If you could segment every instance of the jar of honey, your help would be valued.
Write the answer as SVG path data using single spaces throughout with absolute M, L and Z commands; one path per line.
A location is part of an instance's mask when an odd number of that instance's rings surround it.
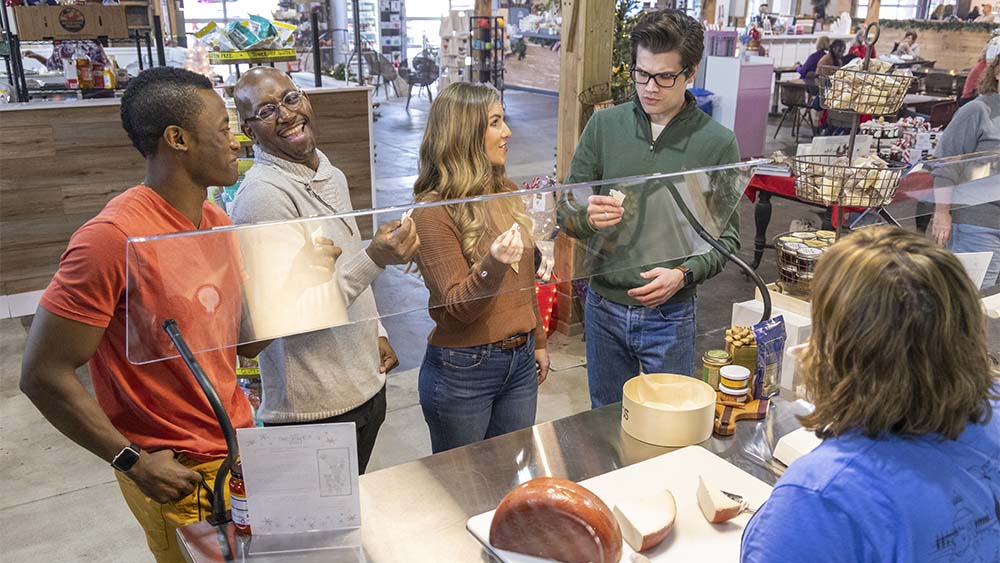
M 707 383 L 715 389 L 718 389 L 720 377 L 720 371 L 722 367 L 731 364 L 732 358 L 730 354 L 724 350 L 708 350 L 703 356 L 703 363 L 702 380 Z

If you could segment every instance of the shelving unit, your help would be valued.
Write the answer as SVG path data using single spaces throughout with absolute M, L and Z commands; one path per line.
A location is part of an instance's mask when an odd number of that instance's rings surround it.
M 471 80 L 477 82 L 490 83 L 499 90 L 503 102 L 505 61 L 503 54 L 507 43 L 505 18 L 496 16 L 470 16 L 469 21 L 470 37 L 469 44 L 470 62 L 468 75 Z
M 40 7 L 32 6 L 4 7 L 0 12 L 0 35 L 3 39 L 3 48 L 0 54 L 14 90 L 13 99 L 20 102 L 29 102 L 32 93 L 47 94 L 78 93 L 82 96 L 116 91 L 123 88 L 95 88 L 83 89 L 53 88 L 28 88 L 21 52 L 26 45 L 51 46 L 54 41 L 93 41 L 107 47 L 111 40 L 134 40 L 136 47 L 140 69 L 144 68 L 142 42 L 145 38 L 148 67 L 154 66 L 153 49 L 153 38 L 157 41 L 157 62 L 162 66 L 164 62 L 159 16 L 153 15 L 150 28 L 134 27 L 128 24 L 126 7 L 86 5 L 81 10 L 100 10 L 101 17 L 92 17 L 98 23 L 93 27 L 94 33 L 86 33 L 91 27 L 81 29 L 44 30 L 37 25 L 29 25 L 30 20 L 27 12 L 20 12 L 16 10 L 29 10 L 37 8 L 61 8 L 48 6 Z M 13 28 L 12 23 L 15 19 L 19 22 L 20 34 L 10 32 Z M 141 3 L 148 10 L 148 3 Z M 136 6 L 141 2 L 132 0 Z
M 359 0 L 358 4 L 359 8 L 357 21 L 359 25 L 361 41 L 364 46 L 369 47 L 379 45 L 379 19 L 378 8 L 376 0 Z M 354 35 L 355 19 L 354 14 L 353 3 L 349 0 L 346 2 L 347 12 L 347 27 L 348 31 L 347 36 L 351 50 L 357 50 L 358 46 L 354 44 Z
M 381 53 L 394 63 L 399 64 L 406 58 L 405 51 L 407 43 L 405 33 L 405 6 L 403 0 L 379 0 L 379 21 L 381 41 L 380 46 Z
M 441 72 L 438 82 L 439 91 L 452 82 L 463 82 L 468 80 L 468 60 L 470 60 L 470 39 L 469 20 L 463 11 L 454 10 L 442 18 L 440 29 L 441 45 L 439 52 L 439 65 Z

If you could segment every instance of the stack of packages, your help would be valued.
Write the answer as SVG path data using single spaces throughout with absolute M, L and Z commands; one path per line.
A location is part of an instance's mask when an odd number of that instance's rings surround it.
M 284 22 L 274 21 L 258 16 L 252 15 L 247 21 L 233 21 L 224 27 L 212 22 L 195 33 L 196 37 L 206 43 L 211 51 L 222 51 L 272 50 L 289 48 L 293 45 L 296 26 Z

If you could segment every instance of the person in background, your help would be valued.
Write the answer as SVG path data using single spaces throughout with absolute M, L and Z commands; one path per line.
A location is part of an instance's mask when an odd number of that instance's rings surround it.
M 771 29 L 778 18 L 770 13 L 769 5 L 765 3 L 759 5 L 759 13 L 754 19 L 757 24 L 763 29 Z
M 530 221 L 518 196 L 499 199 L 419 208 L 412 215 L 422 244 L 416 261 L 430 294 L 429 311 L 435 323 L 419 373 L 420 402 L 435 453 L 534 425 L 539 385 L 546 379 L 550 367 L 545 333 L 534 288 L 534 256 Z M 516 191 L 516 186 L 504 175 L 510 131 L 505 122 L 499 92 L 490 85 L 459 82 L 444 88 L 432 104 L 420 149 L 419 173 L 413 189 L 416 202 L 437 202 Z
M 967 76 L 959 101 L 959 105 L 962 106 L 976 98 L 978 94 L 978 87 L 984 72 L 988 66 L 987 55 L 990 45 L 986 44 L 983 48 L 977 61 Z
M 126 316 L 127 283 L 134 273 L 127 270 L 126 255 L 142 255 L 142 246 L 127 249 L 128 238 L 216 228 L 232 225 L 222 210 L 206 198 L 207 186 L 230 185 L 236 181 L 238 143 L 229 128 L 226 106 L 206 77 L 182 69 L 160 67 L 149 69 L 130 81 L 121 101 L 121 124 L 146 162 L 144 183 L 123 192 L 74 233 L 52 280 L 42 296 L 28 336 L 19 387 L 50 422 L 66 436 L 112 465 L 124 499 L 144 531 L 150 551 L 159 563 L 183 563 L 174 530 L 210 514 L 213 483 L 228 448 L 218 422 L 198 384 L 180 357 L 138 365 L 129 361 L 130 350 L 146 360 L 175 350 L 159 325 L 172 317 L 188 339 L 211 351 L 196 355 L 236 429 L 253 426 L 250 404 L 236 381 L 236 353 L 253 358 L 260 345 L 234 349 L 241 319 L 241 270 L 234 250 L 216 238 L 189 237 L 163 242 L 143 262 L 143 273 L 154 288 L 179 272 L 213 272 L 213 276 L 188 285 L 174 283 L 171 297 L 129 290 L 131 317 Z M 87 363 L 96 399 L 83 387 L 74 370 Z M 202 298 L 207 290 L 213 296 L 211 309 Z
M 804 80 L 808 80 L 812 79 L 816 72 L 819 61 L 826 55 L 831 43 L 829 36 L 822 36 L 818 38 L 815 46 L 816 50 L 800 65 L 796 69 L 800 76 Z
M 979 6 L 976 6 L 969 11 L 964 20 L 973 22 L 981 15 L 980 13 Z
M 894 55 L 901 56 L 906 55 L 911 56 L 916 59 L 919 58 L 919 47 L 916 43 L 918 36 L 915 30 L 908 30 L 905 33 L 903 38 L 895 47 L 892 53 Z
M 837 39 L 832 42 L 828 51 L 817 63 L 816 74 L 822 76 L 831 75 L 839 68 L 844 65 L 844 54 L 846 45 L 843 40 Z
M 258 416 L 267 425 L 305 424 L 354 422 L 357 436 L 359 471 L 364 474 L 386 413 L 386 376 L 399 362 L 380 321 L 371 284 L 387 265 L 409 263 L 420 244 L 413 223 L 394 221 L 382 225 L 365 248 L 355 218 L 323 222 L 323 235 L 329 242 L 358 250 L 336 259 L 336 279 L 348 305 L 348 317 L 357 321 L 330 328 L 278 338 L 259 357 L 263 394 Z M 297 88 L 285 73 L 270 67 L 255 67 L 244 74 L 233 89 L 245 134 L 254 141 L 254 163 L 244 178 L 234 199 L 233 220 L 238 224 L 289 220 L 352 211 L 347 179 L 316 146 L 313 110 L 308 96 Z M 299 247 L 301 238 L 292 244 Z
M 938 141 L 935 156 L 941 158 L 985 151 L 997 151 L 1000 147 L 1000 54 L 996 54 L 984 72 L 978 87 L 979 97 L 959 108 Z M 941 245 L 947 244 L 953 252 L 994 252 L 981 287 L 986 288 L 996 285 L 1000 276 L 1000 201 L 952 209 L 949 201 L 937 194 L 941 199 L 935 202 L 932 229 L 934 239 Z M 964 171 L 955 166 L 945 166 L 941 169 L 948 175 L 934 178 L 937 185 L 958 185 L 978 178 L 965 176 Z M 999 163 L 993 162 L 995 168 Z
M 863 28 L 858 30 L 855 35 L 854 40 L 847 54 L 852 58 L 864 58 L 866 55 L 868 47 L 864 44 L 865 36 L 865 29 Z M 871 51 L 871 58 L 873 59 L 877 57 L 875 46 L 872 46 Z M 849 62 L 850 59 L 845 58 L 844 63 Z
M 944 19 L 945 5 L 940 3 L 931 14 L 929 19 L 933 21 L 938 21 Z
M 983 4 L 980 16 L 974 21 L 977 23 L 992 23 L 996 22 L 996 14 L 993 13 L 993 8 L 991 4 Z
M 585 305 L 586 352 L 591 403 L 594 408 L 620 401 L 624 382 L 642 372 L 693 375 L 698 286 L 721 272 L 727 259 L 717 250 L 691 256 L 665 255 L 664 230 L 682 228 L 675 221 L 663 219 L 676 211 L 667 203 L 654 197 L 657 190 L 631 190 L 628 212 L 611 194 L 615 179 L 638 175 L 675 172 L 739 162 L 739 151 L 735 134 L 698 109 L 687 87 L 696 78 L 704 48 L 703 25 L 680 11 L 668 9 L 646 13 L 631 32 L 632 77 L 636 91 L 633 102 L 598 112 L 590 118 L 575 150 L 566 183 L 609 181 L 595 188 L 584 205 L 565 197 L 560 200 L 556 215 L 566 235 L 586 242 L 589 255 L 600 257 L 590 278 Z M 719 242 L 731 253 L 740 249 L 739 213 L 733 213 L 722 225 Z M 664 222 L 663 230 L 648 228 L 648 223 Z
M 29 50 L 24 51 L 24 56 L 35 60 L 44 65 L 51 71 L 63 71 L 63 59 L 73 59 L 77 51 L 80 50 L 87 54 L 91 61 L 105 65 L 109 65 L 109 60 L 102 46 L 97 42 L 89 40 L 54 41 L 52 53 L 48 58 Z
M 986 321 L 979 294 L 956 256 L 924 237 L 892 226 L 858 229 L 833 246 L 818 263 L 813 281 L 813 333 L 799 356 L 799 369 L 815 409 L 798 420 L 824 440 L 816 449 L 792 463 L 775 486 L 767 502 L 755 512 L 743 533 L 741 559 L 744 563 L 785 563 L 815 561 L 819 552 L 823 562 L 894 561 L 996 561 L 1000 548 L 1000 380 L 987 346 Z

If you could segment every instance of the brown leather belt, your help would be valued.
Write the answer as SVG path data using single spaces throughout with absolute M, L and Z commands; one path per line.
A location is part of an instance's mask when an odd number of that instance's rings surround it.
M 518 334 L 493 343 L 492 345 L 505 350 L 514 349 L 519 347 L 526 343 L 528 339 L 528 334 Z

